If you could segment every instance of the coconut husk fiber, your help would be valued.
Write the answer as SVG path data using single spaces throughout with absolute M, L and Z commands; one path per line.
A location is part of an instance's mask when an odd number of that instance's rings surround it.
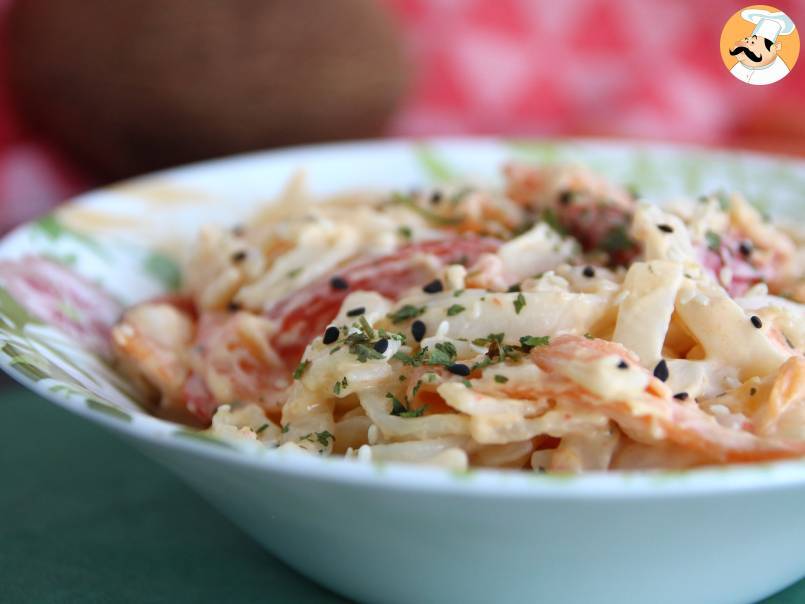
M 329 140 L 369 137 L 380 134 L 396 108 L 405 87 L 406 73 L 399 35 L 382 4 L 372 0 L 70 0 L 23 0 L 12 3 L 8 24 L 9 77 L 16 105 L 31 125 L 48 136 L 102 179 L 113 179 L 196 160 L 255 149 Z

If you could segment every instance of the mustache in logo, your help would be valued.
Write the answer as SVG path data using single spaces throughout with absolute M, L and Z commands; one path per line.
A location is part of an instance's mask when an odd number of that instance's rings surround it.
M 740 53 L 744 53 L 751 61 L 755 62 L 759 62 L 763 59 L 761 56 L 754 53 L 745 46 L 739 46 L 732 50 L 728 52 L 732 56 L 736 56 L 740 54 Z

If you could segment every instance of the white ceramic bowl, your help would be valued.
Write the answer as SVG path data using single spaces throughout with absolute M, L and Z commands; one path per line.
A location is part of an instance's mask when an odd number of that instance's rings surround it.
M 570 476 L 480 471 L 459 474 L 417 467 L 364 465 L 354 461 L 239 449 L 148 415 L 139 408 L 126 384 L 93 349 L 91 315 L 115 310 L 93 300 L 78 300 L 58 265 L 38 264 L 30 256 L 47 256 L 91 281 L 125 305 L 174 287 L 180 274 L 171 257 L 203 222 L 233 223 L 251 207 L 275 195 L 295 168 L 306 168 L 314 192 L 325 193 L 349 188 L 404 187 L 457 176 L 494 183 L 500 162 L 513 158 L 540 161 L 577 161 L 598 168 L 616 180 L 636 185 L 646 197 L 708 192 L 718 188 L 739 189 L 771 211 L 796 219 L 805 185 L 805 163 L 782 158 L 674 147 L 588 141 L 518 142 L 487 139 L 455 139 L 414 143 L 398 141 L 321 146 L 254 154 L 177 169 L 83 195 L 57 213 L 8 235 L 0 246 L 0 364 L 12 376 L 51 401 L 108 428 L 175 471 L 268 550 L 300 572 L 348 597 L 373 602 L 751 602 L 781 589 L 805 573 L 805 461 L 693 471 Z M 36 316 L 53 318 L 62 328 L 45 323 Z M 31 288 L 30 275 L 45 279 Z

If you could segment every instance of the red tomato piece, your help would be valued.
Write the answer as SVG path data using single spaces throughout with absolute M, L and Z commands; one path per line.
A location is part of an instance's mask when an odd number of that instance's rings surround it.
M 560 225 L 573 237 L 578 240 L 584 251 L 603 250 L 609 253 L 611 265 L 619 265 L 628 266 L 640 252 L 639 244 L 628 236 L 632 215 L 622 207 L 614 205 L 585 205 L 571 204 L 557 207 L 557 218 Z
M 284 400 L 287 387 L 308 343 L 323 331 L 336 315 L 343 301 L 351 291 L 372 290 L 395 300 L 409 288 L 426 282 L 433 274 L 421 264 L 411 259 L 418 254 L 430 254 L 444 265 L 461 262 L 472 265 L 482 253 L 493 252 L 501 245 L 496 239 L 459 237 L 408 245 L 387 256 L 353 263 L 308 285 L 277 303 L 268 312 L 268 317 L 278 322 L 281 328 L 271 342 L 273 348 L 281 357 L 277 363 L 258 359 L 235 335 L 238 331 L 231 327 L 236 315 L 227 316 L 220 313 L 203 313 L 200 319 L 196 341 L 204 359 L 212 359 L 204 348 L 226 346 L 230 348 L 230 355 L 214 355 L 219 361 L 204 360 L 214 364 L 215 370 L 231 378 L 235 394 L 242 400 L 259 401 L 270 414 L 276 414 Z M 191 372 L 183 392 L 188 410 L 203 421 L 209 422 L 218 404 L 230 401 L 216 401 L 198 372 Z M 331 281 L 336 275 L 348 283 L 346 290 L 333 287 Z
M 461 237 L 411 244 L 403 247 L 394 253 L 386 256 L 352 264 L 312 283 L 275 304 L 268 312 L 268 316 L 280 321 L 281 327 L 274 344 L 277 351 L 295 365 L 300 359 L 305 348 L 312 338 L 322 333 L 336 315 L 343 301 L 351 291 L 370 290 L 395 300 L 405 291 L 414 286 L 425 283 L 433 275 L 419 263 L 412 263 L 412 257 L 418 254 L 428 254 L 434 256 L 444 265 L 455 263 L 473 264 L 481 254 L 496 251 L 501 241 L 489 238 L 469 238 Z M 343 278 L 348 284 L 348 289 L 337 289 L 332 286 L 331 279 L 335 276 Z

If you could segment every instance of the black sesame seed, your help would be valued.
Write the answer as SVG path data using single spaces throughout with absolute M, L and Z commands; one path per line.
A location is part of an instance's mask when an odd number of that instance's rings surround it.
M 520 292 L 521 290 L 521 285 L 519 284 L 514 284 L 508 287 L 507 292 L 509 293 L 513 293 Z
M 572 191 L 565 190 L 560 193 L 558 200 L 560 205 L 565 206 L 569 205 L 572 201 L 574 195 Z
M 754 327 L 759 329 L 763 327 L 761 326 L 763 325 L 761 320 L 758 316 L 754 315 L 749 319 Z
M 424 322 L 420 320 L 415 320 L 411 326 L 411 332 L 416 342 L 420 342 L 424 338 L 426 331 L 426 326 Z
M 595 271 L 593 267 L 591 266 L 585 266 L 582 272 L 583 276 L 589 278 L 593 278 L 595 275 Z
M 745 257 L 750 256 L 753 251 L 753 246 L 751 242 L 745 240 L 740 243 L 738 248 L 741 255 Z
M 245 260 L 247 256 L 247 252 L 245 250 L 241 250 L 232 254 L 231 258 L 232 262 L 238 263 L 243 261 Z
M 346 316 L 350 317 L 354 317 L 362 315 L 365 313 L 365 307 L 357 307 L 347 311 Z
M 658 379 L 664 382 L 668 379 L 669 375 L 669 370 L 666 361 L 663 359 L 656 365 L 653 371 L 653 375 Z
M 432 294 L 438 293 L 443 291 L 444 287 L 443 288 L 443 284 L 440 279 L 435 279 L 427 284 L 422 288 L 425 293 Z
M 629 365 L 623 360 L 620 360 L 620 361 L 617 366 L 620 369 L 628 369 Z
M 757 390 L 755 387 L 751 387 L 753 388 L 750 388 L 750 396 L 754 396 L 757 394 Z
M 470 369 L 467 365 L 460 363 L 456 363 L 447 367 L 448 371 L 456 375 L 463 376 L 470 376 Z
M 674 232 L 673 227 L 667 224 L 659 224 L 661 225 L 657 225 L 659 230 L 665 233 L 672 233 Z
M 238 311 L 241 310 L 241 305 L 234 301 L 232 301 L 227 304 L 227 309 L 229 312 L 233 312 L 233 313 Z
M 345 290 L 349 288 L 349 284 L 345 278 L 339 276 L 335 276 L 330 280 L 330 284 L 333 289 L 338 290 Z
M 678 393 L 673 395 L 674 399 L 682 401 L 687 400 L 689 396 L 687 392 L 680 392 Z
M 435 205 L 439 204 L 442 199 L 442 195 L 441 191 L 433 191 L 430 197 L 430 202 Z
M 381 354 L 385 353 L 388 348 L 388 339 L 380 339 L 373 345 L 373 349 L 377 352 Z
M 338 340 L 340 334 L 339 329 L 335 326 L 329 326 L 324 333 L 323 340 L 322 340 L 324 344 L 328 345 Z

